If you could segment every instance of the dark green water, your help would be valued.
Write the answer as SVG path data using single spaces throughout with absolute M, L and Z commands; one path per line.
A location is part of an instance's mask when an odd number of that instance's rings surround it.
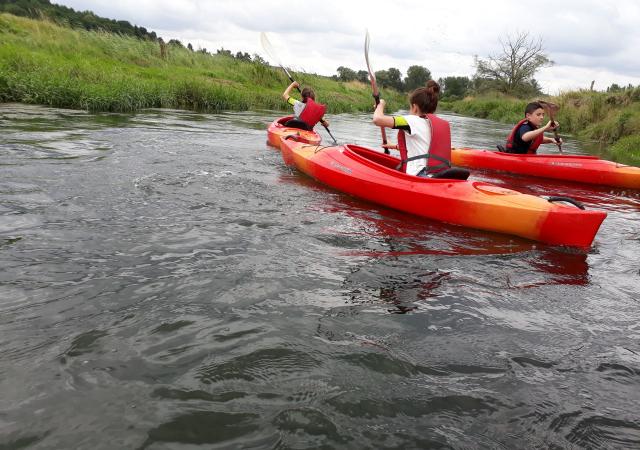
M 0 448 L 64 449 L 321 448 L 638 448 L 640 437 L 640 193 L 479 172 L 472 176 L 538 195 L 568 195 L 609 214 L 588 253 L 431 222 L 364 203 L 325 188 L 284 165 L 278 151 L 266 145 L 266 127 L 277 112 L 206 115 L 164 109 L 132 115 L 100 114 L 3 104 L 0 113 Z M 506 136 L 509 127 L 481 120 L 445 115 L 452 122 L 454 144 L 492 147 Z M 341 140 L 376 146 L 380 135 L 367 116 L 330 116 L 332 133 Z M 567 151 L 579 152 L 569 141 Z

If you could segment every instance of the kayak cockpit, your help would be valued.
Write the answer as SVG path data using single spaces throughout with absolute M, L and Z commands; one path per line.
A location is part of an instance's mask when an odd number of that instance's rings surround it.
M 344 145 L 345 150 L 344 154 L 359 162 L 377 170 L 381 170 L 390 173 L 395 176 L 402 177 L 407 177 L 413 180 L 420 180 L 463 181 L 468 178 L 469 173 L 466 169 L 456 168 L 445 169 L 439 176 L 429 177 L 418 177 L 401 172 L 397 168 L 400 164 L 400 159 L 398 158 L 372 149 L 351 144 Z

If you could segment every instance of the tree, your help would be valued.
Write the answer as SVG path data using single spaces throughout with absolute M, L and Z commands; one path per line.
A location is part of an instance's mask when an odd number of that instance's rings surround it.
M 338 79 L 342 81 L 352 81 L 357 79 L 357 75 L 355 71 L 352 69 L 342 66 L 341 66 L 337 68 L 338 75 Z
M 532 87 L 537 85 L 534 79 L 535 73 L 541 68 L 553 65 L 553 63 L 544 52 L 541 38 L 535 39 L 530 38 L 528 33 L 522 32 L 515 36 L 507 35 L 505 39 L 499 39 L 502 46 L 502 53 L 498 55 L 491 55 L 486 59 L 475 58 L 476 72 L 475 79 L 489 80 L 489 85 L 493 85 L 498 91 L 513 95 L 528 95 Z
M 390 87 L 389 77 L 388 72 L 387 70 L 379 70 L 374 73 L 378 87 Z
M 246 61 L 251 61 L 251 55 L 247 52 L 238 51 L 235 56 L 236 59 Z
M 606 92 L 619 92 L 624 88 L 622 88 L 616 83 L 612 83 L 606 90 Z
M 408 68 L 406 76 L 404 80 L 404 86 L 407 91 L 413 90 L 419 87 L 425 86 L 427 81 L 431 78 L 431 74 L 429 70 L 422 66 L 417 65 L 413 65 Z
M 253 62 L 259 64 L 264 65 L 268 65 L 268 62 L 258 54 L 254 52 L 253 57 Z
M 388 78 L 389 86 L 394 88 L 399 91 L 402 91 L 404 87 L 404 84 L 402 80 L 402 75 L 399 69 L 393 68 L 389 68 L 387 72 L 388 74 Z
M 388 70 L 384 70 L 376 71 L 375 75 L 378 85 L 382 87 L 393 88 L 400 91 L 402 90 L 404 86 L 401 77 L 401 73 L 398 69 L 394 68 L 389 68 Z
M 357 73 L 357 80 L 363 83 L 369 83 L 369 75 L 367 71 L 363 70 L 359 70 Z
M 458 76 L 449 76 L 444 78 L 439 79 L 438 82 L 443 92 L 443 98 L 461 99 L 466 95 L 472 81 L 468 77 Z

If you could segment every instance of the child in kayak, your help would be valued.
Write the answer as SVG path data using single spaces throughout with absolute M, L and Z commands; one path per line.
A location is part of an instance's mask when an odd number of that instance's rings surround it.
M 562 144 L 562 140 L 558 137 L 558 141 L 552 138 L 544 136 L 545 131 L 552 131 L 556 129 L 559 124 L 553 121 L 548 121 L 544 127 L 541 127 L 545 116 L 545 111 L 542 105 L 538 102 L 530 102 L 525 109 L 525 118 L 515 125 L 507 139 L 505 152 L 509 153 L 524 154 L 535 154 L 538 148 L 541 144 L 550 143 Z
M 398 144 L 383 145 L 384 148 L 399 149 L 401 161 L 400 168 L 408 174 L 423 177 L 431 177 L 445 170 L 450 167 L 451 149 L 450 128 L 448 122 L 434 115 L 439 100 L 440 86 L 433 80 L 429 80 L 424 87 L 417 88 L 409 94 L 410 114 L 393 116 L 384 114 L 385 102 L 382 98 L 373 113 L 373 123 L 380 127 L 398 129 Z
M 326 105 L 315 102 L 315 92 L 310 88 L 306 87 L 301 91 L 302 101 L 299 101 L 290 96 L 292 89 L 299 88 L 298 82 L 293 81 L 286 89 L 282 95 L 283 99 L 288 103 L 293 106 L 294 118 L 285 123 L 285 126 L 293 127 L 308 130 L 313 130 L 313 128 L 319 121 L 324 127 L 329 127 L 329 122 L 322 118 L 326 110 Z

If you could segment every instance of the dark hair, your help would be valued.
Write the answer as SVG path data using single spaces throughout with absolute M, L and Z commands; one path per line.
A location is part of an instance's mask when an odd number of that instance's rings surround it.
M 409 100 L 410 104 L 416 104 L 423 114 L 429 114 L 435 112 L 438 104 L 440 89 L 439 85 L 433 80 L 427 80 L 426 86 L 418 88 L 411 92 L 409 96 Z
M 526 105 L 525 112 L 525 116 L 526 118 L 526 114 L 530 114 L 534 112 L 535 110 L 540 109 L 544 109 L 542 105 L 538 102 L 531 102 Z
M 301 92 L 302 98 L 302 102 L 306 104 L 307 98 L 312 98 L 310 99 L 315 100 L 315 94 L 313 90 L 310 88 L 306 87 L 304 88 L 303 88 Z

